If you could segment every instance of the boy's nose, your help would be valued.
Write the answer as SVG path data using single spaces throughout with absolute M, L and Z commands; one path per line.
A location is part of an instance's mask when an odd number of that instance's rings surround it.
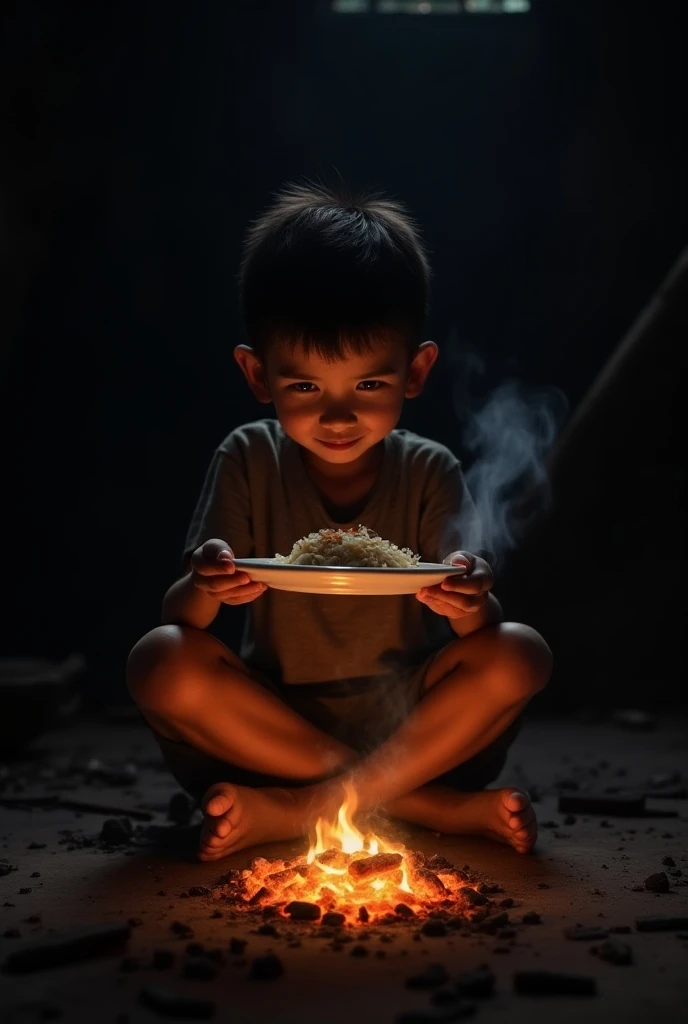
M 332 427 L 340 425 L 345 426 L 356 422 L 356 414 L 349 408 L 341 406 L 331 406 L 321 414 L 320 419 L 321 424 L 328 427 Z

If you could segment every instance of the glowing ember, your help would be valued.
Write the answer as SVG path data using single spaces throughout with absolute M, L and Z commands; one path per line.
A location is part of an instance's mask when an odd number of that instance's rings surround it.
M 489 899 L 472 887 L 469 874 L 438 855 L 428 859 L 423 853 L 408 851 L 403 845 L 372 835 L 364 835 L 352 822 L 350 798 L 339 809 L 336 822 L 318 821 L 315 836 L 306 855 L 289 860 L 254 859 L 249 870 L 231 872 L 221 880 L 227 887 L 216 895 L 243 906 L 280 908 L 289 916 L 308 919 L 310 904 L 311 919 L 317 919 L 316 906 L 325 912 L 337 910 L 350 922 L 381 916 L 416 917 L 441 908 L 448 916 L 460 914 L 474 920 L 485 915 Z M 490 891 L 501 891 L 497 885 Z

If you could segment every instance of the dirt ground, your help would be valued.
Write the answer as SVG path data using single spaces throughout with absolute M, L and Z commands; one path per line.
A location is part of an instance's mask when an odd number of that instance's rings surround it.
M 688 926 L 657 932 L 638 931 L 636 920 L 647 916 L 688 916 L 688 730 L 684 719 L 662 716 L 652 730 L 625 728 L 609 720 L 528 718 L 498 785 L 526 784 L 535 798 L 542 831 L 534 854 L 523 857 L 493 842 L 394 828 L 407 846 L 466 865 L 504 891 L 490 896 L 496 912 L 502 899 L 515 901 L 496 934 L 463 927 L 437 936 L 423 935 L 414 924 L 349 926 L 339 933 L 316 923 L 271 920 L 277 934 L 259 934 L 262 918 L 237 915 L 211 891 L 187 896 L 190 886 L 210 887 L 228 867 L 246 867 L 253 856 L 294 855 L 305 847 L 298 843 L 236 855 L 218 865 L 193 861 L 196 825 L 173 829 L 167 817 L 168 802 L 178 787 L 164 769 L 154 740 L 138 722 L 77 721 L 35 743 L 30 760 L 0 768 L 0 956 L 6 967 L 0 978 L 0 1021 L 14 1024 L 49 1019 L 140 1024 L 163 1018 L 140 1002 L 141 990 L 151 986 L 209 1001 L 216 1021 L 350 1024 L 451 1020 L 473 1014 L 483 1021 L 580 1021 L 684 1021 L 688 987 Z M 8 955 L 45 936 L 91 925 L 124 924 L 131 919 L 131 937 L 118 946 L 83 962 L 25 973 L 8 972 Z M 430 964 L 443 964 L 449 980 L 439 988 L 445 995 L 463 972 L 487 963 L 497 978 L 493 996 L 437 1005 L 437 989 L 410 989 L 405 982 Z M 654 793 L 646 808 L 671 816 L 635 817 L 559 812 L 558 799 L 595 791 L 611 796 L 628 791 Z M 595 979 L 595 995 L 523 995 L 514 990 L 517 971 L 557 971 Z M 135 831 L 127 845 L 111 846 L 97 839 L 108 813 L 64 807 L 68 800 L 133 810 L 149 820 L 130 819 Z M 592 953 L 605 939 L 575 940 L 564 936 L 565 927 L 578 924 L 612 930 L 608 938 L 631 947 L 632 964 L 617 965 Z M 279 957 L 284 973 L 267 981 L 251 977 L 253 960 L 271 951 Z M 216 978 L 187 978 L 189 960 L 215 965 Z M 643 880 L 664 871 L 671 888 L 662 894 L 648 891 Z M 101 777 L 113 759 L 134 763 L 119 779 Z M 212 960 L 185 952 L 190 940 L 221 951 Z M 172 950 L 175 962 L 168 966 L 151 966 L 153 950 Z M 247 939 L 244 953 L 230 951 L 231 940 Z M 166 826 L 151 846 L 150 825 Z M 522 922 L 531 910 L 541 916 L 540 924 Z M 174 932 L 174 922 L 191 928 L 183 937 Z

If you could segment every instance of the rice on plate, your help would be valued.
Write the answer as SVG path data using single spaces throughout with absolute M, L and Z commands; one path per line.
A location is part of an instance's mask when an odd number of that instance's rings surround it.
M 276 554 L 275 559 L 278 563 L 294 565 L 389 568 L 412 568 L 418 565 L 420 557 L 407 548 L 400 548 L 390 541 L 383 539 L 362 524 L 356 528 L 346 529 L 325 528 L 297 540 L 288 556 Z

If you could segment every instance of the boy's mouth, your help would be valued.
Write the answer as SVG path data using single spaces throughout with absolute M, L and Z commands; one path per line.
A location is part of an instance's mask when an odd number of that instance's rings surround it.
M 347 450 L 359 442 L 362 438 L 356 438 L 348 441 L 327 441 L 320 439 L 316 439 L 318 442 L 331 450 Z

